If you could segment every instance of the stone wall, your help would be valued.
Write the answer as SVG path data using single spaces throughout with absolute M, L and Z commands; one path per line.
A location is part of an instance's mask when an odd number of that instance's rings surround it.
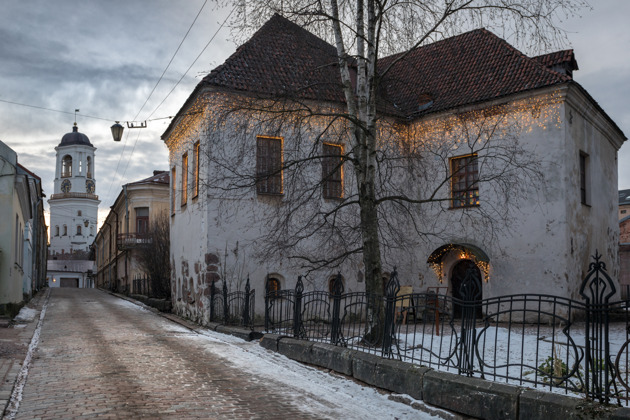
M 265 334 L 260 341 L 261 346 L 284 355 L 292 359 L 338 372 L 373 386 L 401 394 L 405 394 L 431 405 L 469 416 L 482 419 L 520 419 L 524 420 L 573 419 L 630 419 L 630 408 L 624 407 L 606 406 L 582 399 L 559 394 L 534 390 L 529 388 L 462 376 L 394 360 L 383 359 L 374 355 L 331 345 L 300 340 L 273 334 Z

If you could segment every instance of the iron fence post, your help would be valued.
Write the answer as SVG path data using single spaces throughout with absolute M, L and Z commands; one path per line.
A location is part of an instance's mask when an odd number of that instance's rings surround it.
M 333 311 L 331 327 L 331 344 L 336 345 L 340 342 L 341 323 L 340 316 L 340 306 L 342 294 L 344 290 L 343 285 L 341 273 L 339 272 L 335 278 L 333 282 Z
M 265 294 L 264 298 L 265 302 L 265 312 L 264 316 L 265 318 L 264 322 L 265 326 L 265 331 L 269 333 L 269 279 L 269 275 L 266 275 L 265 280 L 265 288 L 264 286 Z
M 295 338 L 299 338 L 301 334 L 300 333 L 302 326 L 301 315 L 302 311 L 301 307 L 302 295 L 304 289 L 301 274 L 298 278 L 295 289 L 295 298 L 293 308 L 293 335 Z
M 585 392 L 587 396 L 598 400 L 602 403 L 609 403 L 612 392 L 610 388 L 615 385 L 616 374 L 610 353 L 609 334 L 609 299 L 615 294 L 616 290 L 614 283 L 607 273 L 605 262 L 600 261 L 601 256 L 596 249 L 594 261 L 590 263 L 589 270 L 580 287 L 580 295 L 586 300 L 585 347 Z
M 400 285 L 398 279 L 396 268 L 395 267 L 386 286 L 385 301 L 386 304 L 385 309 L 385 322 L 383 330 L 382 351 L 383 357 L 390 357 L 392 353 L 391 349 L 392 345 L 395 341 L 395 333 L 396 316 L 395 312 L 397 295 L 400 290 Z
M 459 346 L 459 351 L 458 374 L 464 373 L 468 376 L 472 376 L 474 372 L 474 361 L 476 342 L 476 317 L 477 309 L 480 304 L 479 301 L 481 297 L 481 280 L 478 275 L 478 271 L 469 268 L 460 287 L 460 295 L 463 301 L 462 310 L 461 330 Z
M 242 314 L 243 322 L 243 326 L 249 326 L 250 322 L 250 315 L 249 310 L 250 302 L 249 304 L 250 298 L 250 281 L 249 276 L 248 276 L 245 287 L 245 297 L 243 309 L 243 316 Z
M 215 318 L 215 307 L 214 302 L 216 293 L 215 288 L 215 282 L 214 279 L 211 283 L 210 288 L 211 286 L 210 295 L 210 322 L 213 322 Z
M 228 298 L 227 296 L 228 292 L 227 283 L 224 279 L 223 284 L 223 313 L 224 323 L 227 324 L 228 322 L 229 317 Z

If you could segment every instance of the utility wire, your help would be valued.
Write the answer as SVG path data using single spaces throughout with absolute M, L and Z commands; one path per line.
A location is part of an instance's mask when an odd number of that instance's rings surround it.
M 134 118 L 136 120 L 141 111 L 142 111 L 153 94 L 169 68 L 182 45 L 186 39 L 197 20 L 205 6 L 208 0 L 205 0 L 203 4 L 197 14 L 177 48 L 163 72 L 155 85 L 145 101 L 140 109 Z
M 223 27 L 226 23 L 234 11 L 236 7 L 234 7 L 218 28 L 199 54 L 173 87 L 165 97 L 160 103 L 147 118 L 150 118 L 160 107 L 172 93 L 202 55 L 215 38 L 219 32 Z M 124 177 L 131 161 L 131 156 L 133 155 L 133 151 L 139 138 L 139 134 L 134 144 L 131 154 L 121 178 L 125 178 Z
M 207 2 L 207 0 L 205 0 L 181 41 L 172 56 L 163 72 L 134 118 L 136 120 L 146 105 L 172 63 L 174 59 L 198 18 L 199 17 Z M 107 194 L 109 198 L 113 183 L 119 170 L 121 161 L 124 154 L 129 136 L 128 132 L 125 138 L 125 143 L 122 150 L 113 176 L 110 183 Z M 121 181 L 123 179 L 130 162 L 133 156 L 136 144 L 140 136 L 138 135 L 134 143 L 131 154 L 130 154 L 124 171 L 121 177 Z
M 149 118 L 154 114 L 172 93 L 179 84 L 198 60 L 208 47 L 215 38 L 218 33 L 223 27 L 234 11 L 236 7 L 234 7 L 223 21 L 220 26 L 199 54 L 193 62 L 188 68 L 171 90 L 155 109 L 151 113 L 148 117 Z
M 31 105 L 17 102 L 5 100 L 0 99 L 0 102 L 8 103 L 9 104 L 32 108 L 44 110 L 54 112 L 72 115 L 76 115 L 76 113 L 74 112 L 65 111 L 48 108 L 40 106 Z M 114 121 L 116 120 L 99 117 L 82 114 L 81 113 L 81 117 L 89 118 L 107 121 Z

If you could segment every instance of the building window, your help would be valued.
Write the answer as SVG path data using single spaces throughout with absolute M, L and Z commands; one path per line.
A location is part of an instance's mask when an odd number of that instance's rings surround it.
M 72 157 L 69 155 L 65 155 L 62 159 L 62 170 L 61 177 L 71 177 L 72 175 Z
M 451 159 L 451 191 L 452 207 L 457 208 L 475 206 L 479 205 L 478 172 L 478 163 L 477 154 L 464 156 Z
M 279 291 L 280 291 L 280 281 L 278 278 L 272 277 L 268 277 L 267 279 L 267 283 L 266 287 L 267 289 L 267 293 L 271 296 L 277 296 Z
M 82 211 L 80 210 L 77 211 L 77 216 L 80 217 L 82 216 Z
M 188 153 L 184 153 L 182 157 L 182 171 L 181 178 L 182 176 L 181 186 L 182 190 L 181 201 L 181 206 L 186 205 L 187 201 L 188 178 Z
M 585 152 L 580 152 L 579 158 L 580 172 L 580 191 L 581 203 L 585 205 L 590 205 L 590 198 L 589 181 L 590 183 L 589 174 L 589 161 L 588 156 Z
M 82 235 L 82 230 L 81 225 L 77 225 L 76 228 L 76 235 Z
M 57 236 L 58 237 L 60 232 L 59 227 L 57 224 L 55 227 L 55 236 Z
M 342 146 L 330 144 L 323 144 L 322 149 L 323 153 L 322 166 L 322 174 L 323 192 L 324 198 L 341 198 L 343 195 L 343 184 L 342 161 Z
M 621 214 L 626 214 L 626 210 L 621 210 Z
M 335 295 L 334 290 L 336 279 L 339 275 L 333 275 L 335 276 L 331 276 L 328 280 L 328 290 L 330 295 L 333 296 Z M 340 293 L 343 294 L 344 292 L 345 287 L 344 286 L 345 280 L 343 276 L 341 276 L 341 284 Z
M 63 225 L 63 236 L 67 236 L 67 225 Z
M 14 256 L 14 262 L 18 264 L 19 242 L 19 234 L 20 230 L 19 225 L 20 224 L 19 219 L 19 217 L 16 213 L 15 221 L 15 225 Z
M 282 138 L 257 136 L 257 143 L 256 178 L 256 189 L 258 194 L 283 194 L 282 153 Z
M 88 156 L 87 159 L 87 178 L 92 178 L 92 166 L 91 157 Z
M 176 192 L 176 169 L 174 166 L 171 171 L 171 175 L 170 179 L 171 185 L 171 215 L 175 214 Z
M 200 156 L 199 151 L 200 153 L 200 143 L 198 140 L 193 147 L 193 168 L 192 191 L 193 198 L 198 197 L 199 187 L 199 166 Z
M 139 234 L 147 234 L 149 229 L 149 207 L 144 207 L 135 209 L 136 213 L 136 232 Z

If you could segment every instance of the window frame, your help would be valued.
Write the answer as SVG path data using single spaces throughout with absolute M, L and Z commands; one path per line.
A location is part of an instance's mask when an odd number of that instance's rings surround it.
M 271 277 L 267 277 L 265 287 L 265 291 L 268 295 L 268 296 L 276 298 L 279 297 L 280 292 L 281 288 L 281 280 L 277 277 L 273 276 Z M 274 285 L 273 289 L 270 287 L 273 283 Z
M 171 170 L 171 175 L 170 179 L 171 185 L 171 215 L 173 216 L 175 215 L 176 207 L 176 175 L 176 168 L 174 165 Z
M 256 193 L 259 195 L 273 195 L 280 196 L 284 194 L 284 173 L 283 169 L 284 159 L 284 140 L 282 137 L 262 136 L 256 136 Z M 265 154 L 261 154 L 264 149 Z
M 181 186 L 182 192 L 181 199 L 181 207 L 186 206 L 188 199 L 188 152 L 185 152 L 182 156 Z
M 449 159 L 450 181 L 450 209 L 478 207 L 480 203 L 479 198 L 479 160 L 477 152 L 469 154 L 456 156 Z M 469 185 L 468 177 L 473 176 L 473 181 Z M 461 161 L 465 161 L 464 166 L 458 166 Z M 474 169 L 470 168 L 474 164 Z M 460 173 L 463 168 L 464 173 Z
M 142 235 L 147 235 L 149 232 L 149 223 L 150 211 L 149 207 L 134 207 L 135 213 L 135 233 Z M 142 214 L 146 212 L 146 215 Z
M 329 143 L 322 143 L 322 194 L 325 199 L 342 199 L 344 196 L 344 187 L 343 183 L 344 179 L 343 168 L 343 146 L 339 144 Z M 333 149 L 339 152 L 338 155 L 333 153 Z
M 581 202 L 582 205 L 590 206 L 591 202 L 591 198 L 590 179 L 590 165 L 589 156 L 585 151 L 580 150 L 579 155 L 579 163 L 578 161 L 579 169 L 579 186 Z
M 199 193 L 199 182 L 200 176 L 199 172 L 200 166 L 200 142 L 199 140 L 194 143 L 193 148 L 193 172 L 192 183 L 193 181 L 192 188 L 192 199 L 197 198 Z
M 61 162 L 61 178 L 68 178 L 72 177 L 72 171 L 73 159 L 71 155 L 67 154 L 62 157 Z

